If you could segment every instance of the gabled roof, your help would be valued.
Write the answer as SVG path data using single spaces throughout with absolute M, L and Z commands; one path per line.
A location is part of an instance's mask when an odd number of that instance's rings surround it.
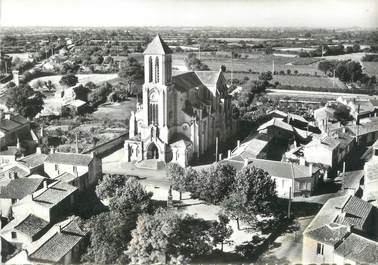
M 207 86 L 216 87 L 217 83 L 221 73 L 221 71 L 195 71 L 195 74 L 198 76 L 202 83 L 206 85 Z
M 17 114 L 18 115 L 10 114 L 6 114 L 6 116 L 1 118 L 0 123 L 0 130 L 4 132 L 8 132 L 16 129 L 28 123 L 29 123 L 29 121 L 23 117 Z
M 193 88 L 203 86 L 203 84 L 199 78 L 195 73 L 196 72 L 186 72 L 172 77 L 172 80 L 175 85 L 174 86 L 175 89 L 179 91 L 187 91 Z
M 239 147 L 234 149 L 232 153 L 233 157 L 235 155 L 239 155 L 243 158 L 256 158 L 268 145 L 272 138 L 266 134 L 260 133 L 260 134 L 248 141 L 243 143 Z
M 41 187 L 44 180 L 44 178 L 19 178 L 10 181 L 7 186 L 3 187 L 0 192 L 0 198 L 19 199 L 19 200 L 36 191 Z
M 58 262 L 82 240 L 85 238 L 87 233 L 80 228 L 78 224 L 78 220 L 75 218 L 66 226 L 56 233 L 48 240 L 35 251 L 29 255 L 30 260 L 39 261 L 39 262 L 56 263 Z
M 263 130 L 269 127 L 273 126 L 278 127 L 284 130 L 291 131 L 289 132 L 294 132 L 293 127 L 287 123 L 277 118 L 273 118 L 267 122 L 263 124 L 257 129 L 258 131 Z
M 355 261 L 359 264 L 378 264 L 378 242 L 371 240 L 361 236 L 354 233 L 349 234 L 335 250 L 335 253 L 349 260 Z
M 22 164 L 29 168 L 33 168 L 43 164 L 47 156 L 46 154 L 36 153 L 34 153 L 19 159 L 17 162 Z
M 371 213 L 373 208 L 372 204 L 369 203 L 361 199 L 354 196 L 351 196 L 341 209 L 342 213 L 337 217 L 335 221 L 338 223 L 346 225 L 352 226 L 357 229 L 362 230 L 363 230 L 368 218 L 370 213 Z
M 18 225 L 14 227 L 14 229 L 19 231 L 32 238 L 38 234 L 49 226 L 48 222 L 40 218 L 33 215 L 29 215 L 23 219 Z
M 61 153 L 57 152 L 55 153 L 49 154 L 46 159 L 45 162 L 57 164 L 75 165 L 80 166 L 88 166 L 94 158 L 92 156 L 87 154 L 67 153 Z
M 347 226 L 338 224 L 336 223 L 329 223 L 331 224 L 326 224 L 316 229 L 307 232 L 307 235 L 311 237 L 313 239 L 320 242 L 334 246 L 336 244 L 340 241 L 349 233 L 348 228 Z
M 51 208 L 58 204 L 77 190 L 77 188 L 67 183 L 61 181 L 57 181 L 57 182 L 50 184 L 47 189 L 40 193 L 32 199 L 36 202 L 47 208 Z
M 168 45 L 166 44 L 160 36 L 158 33 L 153 40 L 149 43 L 145 51 L 144 50 L 144 54 L 149 55 L 155 55 L 168 54 L 172 54 L 172 52 Z

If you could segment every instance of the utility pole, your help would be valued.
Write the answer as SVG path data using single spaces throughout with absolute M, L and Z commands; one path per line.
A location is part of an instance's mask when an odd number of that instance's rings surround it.
M 231 51 L 231 86 L 233 83 L 233 51 Z
M 334 70 L 333 73 L 334 71 L 333 76 L 333 89 L 335 85 L 335 68 Z
M 288 210 L 288 217 L 290 220 L 291 216 L 291 187 L 289 187 L 289 195 Z
M 215 145 L 216 150 L 215 153 L 216 153 L 215 155 L 216 159 L 215 157 L 215 162 L 219 161 L 218 160 L 218 137 L 216 137 L 216 147 Z
M 200 47 L 200 43 L 198 43 L 199 51 L 198 56 L 199 54 L 199 60 L 201 60 L 201 54 Z
M 273 58 L 272 67 L 272 75 L 274 75 L 275 69 L 274 59 Z

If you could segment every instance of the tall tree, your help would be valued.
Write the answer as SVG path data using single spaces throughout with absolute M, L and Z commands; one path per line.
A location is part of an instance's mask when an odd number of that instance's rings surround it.
M 179 199 L 181 202 L 182 198 L 182 193 L 186 191 L 187 191 L 187 187 L 186 174 L 185 169 L 180 166 L 179 164 L 175 163 L 169 163 L 167 166 L 167 171 L 169 179 L 171 180 L 172 188 L 178 191 L 179 191 Z
M 46 97 L 42 93 L 36 92 L 27 84 L 22 83 L 18 86 L 12 86 L 12 85 L 8 87 L 7 95 L 6 104 L 8 108 L 13 108 L 17 112 L 23 116 L 31 119 L 35 117 L 43 108 L 44 101 L 42 99 Z
M 62 77 L 59 82 L 60 85 L 68 87 L 71 87 L 77 84 L 78 82 L 78 78 L 73 74 L 67 74 L 63 76 Z
M 116 191 L 124 186 L 128 178 L 128 177 L 121 175 L 116 174 L 114 175 L 107 174 L 103 176 L 103 177 L 100 181 L 96 187 L 96 195 L 101 199 L 108 199 L 113 197 L 116 193 Z
M 226 213 L 233 219 L 246 221 L 250 226 L 255 226 L 258 224 L 257 219 L 257 215 L 266 216 L 274 215 L 276 208 L 277 196 L 275 188 L 275 181 L 270 177 L 268 173 L 260 169 L 258 169 L 253 166 L 247 166 L 238 171 L 236 175 L 232 191 L 229 197 L 223 201 L 223 207 Z
M 121 78 L 125 79 L 127 84 L 129 87 L 129 91 L 133 91 L 133 86 L 143 81 L 143 68 L 139 63 L 134 57 L 128 57 L 126 61 L 121 67 L 118 74 L 120 78 Z
M 231 236 L 233 232 L 232 228 L 229 224 L 229 218 L 225 215 L 221 213 L 219 214 L 218 215 L 218 221 L 213 222 L 212 226 L 210 229 L 210 234 L 213 239 L 213 242 L 214 246 L 215 246 L 219 244 L 221 245 L 221 251 L 223 251 L 223 247 L 226 240 L 228 240 Z

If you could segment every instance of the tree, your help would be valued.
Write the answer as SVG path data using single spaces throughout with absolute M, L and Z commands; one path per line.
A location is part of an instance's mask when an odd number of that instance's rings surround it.
M 318 63 L 318 70 L 323 71 L 326 76 L 329 71 L 333 71 L 335 68 L 335 62 L 328 60 L 323 60 Z
M 143 68 L 136 59 L 132 57 L 128 57 L 125 64 L 122 66 L 118 73 L 119 77 L 125 79 L 127 84 L 129 87 L 129 91 L 133 91 L 133 86 L 138 83 L 141 83 L 143 79 Z
M 271 81 L 273 79 L 272 72 L 268 71 L 269 72 L 263 72 L 259 75 L 258 79 L 262 81 Z
M 223 251 L 223 246 L 225 241 L 230 238 L 233 232 L 232 227 L 228 225 L 230 220 L 227 216 L 222 213 L 218 214 L 218 221 L 213 222 L 212 226 L 210 229 L 210 234 L 213 239 L 213 243 L 215 247 L 216 246 L 221 243 L 221 251 Z
M 102 179 L 96 187 L 96 195 L 101 199 L 108 199 L 112 197 L 116 194 L 116 191 L 124 186 L 128 178 L 122 175 L 114 174 L 115 175 L 105 174 Z
M 90 91 L 88 88 L 82 85 L 81 85 L 74 87 L 74 91 L 76 98 L 74 99 L 78 99 L 86 102 L 88 101 L 88 95 Z
M 179 164 L 175 163 L 169 163 L 167 166 L 168 177 L 170 178 L 172 184 L 172 188 L 178 191 L 179 191 L 179 199 L 181 202 L 182 198 L 182 192 L 184 192 L 187 190 L 187 186 L 185 169 L 180 166 Z
M 209 70 L 209 67 L 200 60 L 198 59 L 196 54 L 194 53 L 189 53 L 185 59 L 185 63 L 188 69 L 190 69 L 194 71 L 204 71 Z
M 348 107 L 343 104 L 338 104 L 335 108 L 334 114 L 333 114 L 335 118 L 336 119 L 341 122 L 341 123 L 345 125 L 348 121 L 352 120 L 352 116 L 351 116 L 349 107 Z
M 75 86 L 78 82 L 78 78 L 73 74 L 67 74 L 63 76 L 62 75 L 61 81 L 60 79 L 59 84 L 63 86 L 70 87 Z
M 234 168 L 231 165 L 223 163 L 215 163 L 208 168 L 201 170 L 198 174 L 197 181 L 194 185 L 197 187 L 196 190 L 192 191 L 193 196 L 198 197 L 203 200 L 207 202 L 215 204 L 220 203 L 223 199 L 227 197 L 231 191 L 232 184 L 233 184 L 236 172 Z
M 224 200 L 222 206 L 226 214 L 238 221 L 239 219 L 245 221 L 251 226 L 255 226 L 258 224 L 257 215 L 266 216 L 270 216 L 274 214 L 276 209 L 277 196 L 275 188 L 275 181 L 270 177 L 268 173 L 260 169 L 258 169 L 250 165 L 243 168 L 237 172 L 232 190 L 228 198 Z
M 152 194 L 151 192 L 147 192 L 143 186 L 134 178 L 128 178 L 124 185 L 117 189 L 116 190 L 114 196 L 110 200 L 109 207 L 110 211 L 118 215 L 122 216 L 131 215 L 135 214 L 136 215 L 142 212 L 151 212 L 152 208 L 151 200 Z
M 46 98 L 41 92 L 36 92 L 27 84 L 22 83 L 18 86 L 9 86 L 7 93 L 6 105 L 8 108 L 12 108 L 21 115 L 27 118 L 33 119 L 43 108 L 44 103 L 43 98 Z
M 181 264 L 189 262 L 194 256 L 208 254 L 211 250 L 211 239 L 209 235 L 209 230 L 211 226 L 210 222 L 187 215 L 183 217 L 179 214 L 170 210 L 158 209 L 154 215 L 146 214 L 139 216 L 136 229 L 132 233 L 132 237 L 127 252 L 132 264 Z

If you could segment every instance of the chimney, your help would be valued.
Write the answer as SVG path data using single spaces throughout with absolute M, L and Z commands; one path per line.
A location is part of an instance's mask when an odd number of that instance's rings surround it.
M 237 140 L 237 148 L 241 147 L 240 146 L 240 140 Z
M 62 227 L 59 223 L 59 225 L 57 225 L 57 230 L 59 234 L 62 232 Z
M 244 159 L 244 163 L 243 167 L 244 167 L 248 166 L 249 162 L 248 158 L 246 158 Z
M 55 148 L 53 145 L 50 150 L 50 154 L 54 154 L 55 152 Z
M 37 154 L 41 154 L 42 152 L 41 151 L 41 147 L 39 146 L 36 147 L 36 152 Z
M 19 72 L 18 70 L 14 70 L 15 71 L 12 71 L 13 77 L 13 81 L 17 87 L 18 85 L 19 87 Z
M 40 130 L 40 135 L 42 139 L 44 136 L 44 126 L 42 123 Z
M 312 176 L 313 174 L 313 164 L 311 163 L 309 163 L 309 175 Z
M 11 114 L 9 113 L 5 113 L 4 117 L 6 120 L 10 120 L 11 118 Z
M 20 141 L 20 140 L 17 136 L 17 144 L 16 145 L 17 149 L 20 149 L 21 148 Z
M 345 175 L 346 167 L 346 162 L 343 162 L 343 175 Z
M 43 189 L 46 190 L 48 189 L 48 184 L 46 179 L 44 179 L 43 182 Z
M 219 161 L 223 160 L 222 159 L 222 154 L 223 153 L 219 154 Z
M 228 150 L 228 158 L 232 157 L 231 156 L 231 150 Z

